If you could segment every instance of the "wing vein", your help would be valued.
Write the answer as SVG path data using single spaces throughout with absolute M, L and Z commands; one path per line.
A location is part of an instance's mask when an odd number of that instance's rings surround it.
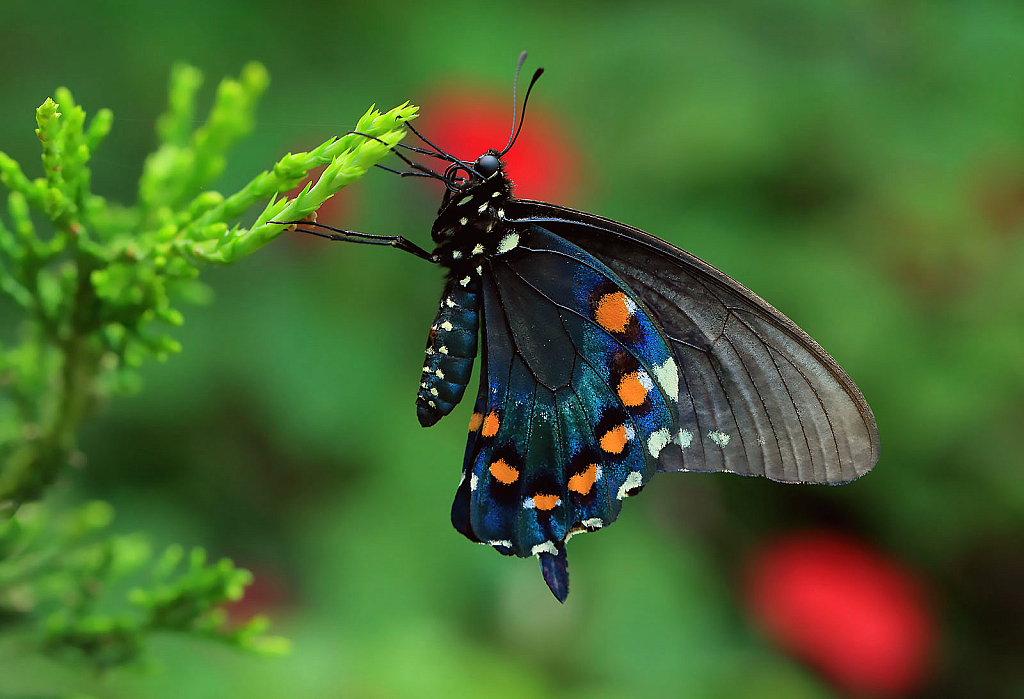
M 608 486 L 608 482 L 610 474 L 603 474 L 601 482 L 604 492 L 604 496 L 606 509 L 611 509 L 612 505 L 610 491 Z M 582 400 L 574 385 L 570 384 L 569 388 L 573 393 L 576 398 L 579 408 L 580 413 L 586 418 L 586 411 Z M 598 440 L 592 424 L 588 421 L 584 420 L 585 427 L 592 439 L 592 444 L 598 444 Z
M 558 309 L 571 313 L 593 327 L 598 329 L 624 351 L 636 357 L 636 355 L 629 348 L 616 338 L 605 331 L 595 322 L 587 316 L 572 308 L 559 303 L 551 298 L 509 265 L 508 269 L 533 290 Z M 662 387 L 656 384 L 658 389 L 667 405 L 671 405 L 669 398 Z M 584 356 L 577 347 L 570 334 L 566 331 L 570 341 L 580 357 Z M 564 318 L 561 323 L 565 331 Z M 662 326 L 659 318 L 658 327 Z M 593 367 L 588 360 L 587 364 Z
M 802 431 L 812 463 L 812 472 L 813 474 L 814 451 L 810 446 L 806 428 L 803 422 L 803 418 L 798 410 L 788 384 L 779 367 L 772 348 L 752 325 L 737 314 L 737 319 L 747 327 L 750 331 L 763 345 L 778 372 L 792 404 Z M 817 400 L 830 430 L 836 451 L 836 455 L 841 477 L 843 469 L 842 456 L 838 446 L 838 442 L 832 422 L 827 410 L 817 390 L 813 384 L 799 367 L 783 353 L 777 352 L 800 375 Z M 827 461 L 824 466 L 827 480 Z
M 729 337 L 723 334 L 723 336 L 733 349 L 752 387 L 760 402 L 770 426 L 777 449 L 779 453 L 780 465 L 784 466 L 785 460 L 782 454 L 778 434 L 775 429 L 774 422 L 772 419 L 771 414 L 758 386 L 751 373 L 742 354 L 737 350 L 736 346 Z M 779 375 L 785 386 L 785 381 L 776 367 L 776 371 Z M 754 412 L 752 408 L 750 411 L 753 425 Z M 762 459 L 766 456 L 762 447 Z M 767 462 L 765 465 L 765 475 L 767 475 Z M 787 437 L 792 441 L 789 436 L 787 430 Z M 742 436 L 742 428 L 740 432 Z M 760 443 L 758 446 L 761 447 Z

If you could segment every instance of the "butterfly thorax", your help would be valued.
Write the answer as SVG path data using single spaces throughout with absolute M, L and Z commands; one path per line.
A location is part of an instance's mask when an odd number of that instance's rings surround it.
M 431 232 L 432 238 L 437 244 L 433 254 L 438 263 L 452 270 L 452 277 L 476 274 L 484 259 L 509 252 L 518 245 L 519 236 L 506 218 L 506 205 L 512 198 L 512 182 L 504 175 L 504 163 L 486 179 L 472 174 L 470 181 L 457 190 L 446 192 Z

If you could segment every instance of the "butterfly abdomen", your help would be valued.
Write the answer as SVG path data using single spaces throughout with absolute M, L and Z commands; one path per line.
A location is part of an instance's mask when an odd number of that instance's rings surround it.
M 426 355 L 417 401 L 417 416 L 422 426 L 430 426 L 452 411 L 463 397 L 477 352 L 480 298 L 478 277 L 468 275 L 449 280 L 442 295 L 438 312 L 431 327 L 425 351 Z

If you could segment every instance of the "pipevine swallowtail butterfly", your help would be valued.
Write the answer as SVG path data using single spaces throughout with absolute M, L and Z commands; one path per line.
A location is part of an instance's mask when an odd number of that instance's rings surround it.
M 625 498 L 638 494 L 659 471 L 731 472 L 791 483 L 842 484 L 869 472 L 879 457 L 879 439 L 873 413 L 853 381 L 813 339 L 764 300 L 706 262 L 652 235 L 613 220 L 548 203 L 515 198 L 502 158 L 515 143 L 523 120 L 513 113 L 513 131 L 504 150 L 489 150 L 471 163 L 450 155 L 406 124 L 428 147 L 400 147 L 449 163 L 442 175 L 395 152 L 412 169 L 397 174 L 441 179 L 447 188 L 430 234 L 436 246 L 430 253 L 402 237 L 363 234 L 305 221 L 317 230 L 298 229 L 334 240 L 397 247 L 447 269 L 447 279 L 429 336 L 416 404 L 420 424 L 430 426 L 452 411 L 463 397 L 480 344 L 482 363 L 478 395 L 471 418 L 462 474 L 450 516 L 455 528 L 471 540 L 489 545 L 504 555 L 538 556 L 545 581 L 559 602 L 569 594 L 566 543 L 576 533 L 596 531 L 616 521 Z M 532 88 L 543 69 L 531 79 L 522 114 Z

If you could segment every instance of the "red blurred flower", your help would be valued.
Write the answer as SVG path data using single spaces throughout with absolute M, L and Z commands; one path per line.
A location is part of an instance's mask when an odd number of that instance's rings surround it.
M 865 695 L 893 697 L 906 695 L 924 683 L 935 636 L 934 623 L 920 585 L 908 572 L 882 554 L 850 538 L 831 533 L 802 533 L 785 537 L 761 549 L 749 566 L 746 595 L 751 613 L 774 641 L 796 656 L 818 668 L 840 688 Z
M 443 88 L 427 99 L 421 111 L 423 117 L 415 122 L 416 128 L 439 147 L 460 158 L 471 162 L 491 147 L 501 151 L 508 142 L 512 125 L 511 95 L 458 85 Z M 504 158 L 508 165 L 507 174 L 516 183 L 515 196 L 522 198 L 536 199 L 565 205 L 578 192 L 578 180 L 581 170 L 581 156 L 567 132 L 553 115 L 543 109 L 534 96 L 527 111 L 524 126 L 514 146 Z M 413 134 L 404 141 L 411 145 L 421 145 Z M 440 162 L 420 159 L 436 169 Z M 520 91 L 517 115 L 522 111 L 522 95 Z

